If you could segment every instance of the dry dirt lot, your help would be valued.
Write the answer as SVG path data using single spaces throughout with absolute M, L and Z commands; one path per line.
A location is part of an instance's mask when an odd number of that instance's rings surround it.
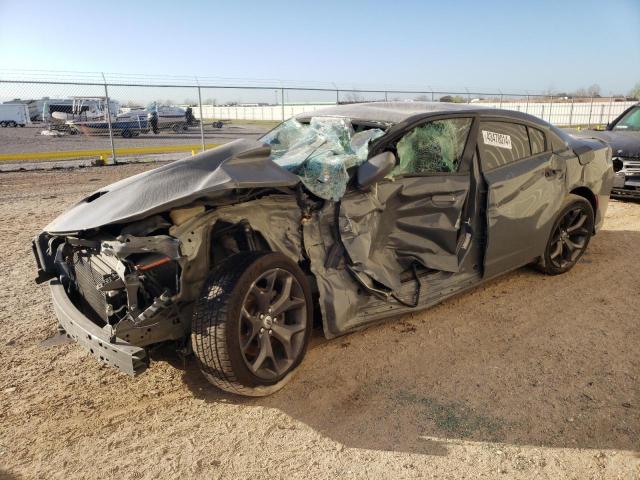
M 298 376 L 282 392 L 265 399 L 242 399 L 220 393 L 205 382 L 192 361 L 185 364 L 168 354 L 160 354 L 145 373 L 135 379 L 100 365 L 77 345 L 43 348 L 39 342 L 54 334 L 56 322 L 45 286 L 35 286 L 29 239 L 63 208 L 97 187 L 151 167 L 147 164 L 62 171 L 0 173 L 0 267 L 0 462 L 0 479 L 287 478 L 640 478 L 640 203 L 611 202 L 604 229 L 594 239 L 584 260 L 569 274 L 550 278 L 525 268 L 434 308 L 328 342 L 316 337 Z

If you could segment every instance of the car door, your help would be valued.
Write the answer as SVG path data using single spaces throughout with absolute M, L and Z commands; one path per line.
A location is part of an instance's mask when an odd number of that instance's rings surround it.
M 487 230 L 487 243 L 484 262 L 484 276 L 489 277 L 522 266 L 536 259 L 544 250 L 555 215 L 564 197 L 565 165 L 561 158 L 553 153 L 551 142 L 544 130 L 533 125 L 497 117 L 493 118 L 481 118 L 477 140 L 480 163 L 487 190 L 486 226 Z
M 473 115 L 425 119 L 409 126 L 394 135 L 372 155 L 384 150 L 392 151 L 396 155 L 397 165 L 390 177 L 379 183 L 368 192 L 350 191 L 341 201 L 338 218 L 340 237 L 350 259 L 353 270 L 359 275 L 368 279 L 371 284 L 389 291 L 397 291 L 402 283 L 401 274 L 417 265 L 424 268 L 449 272 L 457 272 L 468 246 L 467 235 L 469 212 L 466 211 L 471 184 L 470 164 L 475 150 L 469 143 L 474 123 Z

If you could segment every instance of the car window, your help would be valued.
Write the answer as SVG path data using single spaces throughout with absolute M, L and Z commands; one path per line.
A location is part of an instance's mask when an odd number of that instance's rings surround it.
M 392 172 L 392 176 L 416 174 L 445 173 L 456 172 L 468 137 L 472 118 L 456 118 L 432 121 L 416 127 L 400 139 L 396 146 L 399 164 Z
M 546 139 L 544 133 L 536 128 L 528 127 L 528 130 L 532 156 L 542 152 L 546 151 Z
M 480 123 L 480 128 L 478 141 L 478 145 L 481 157 L 481 163 L 483 170 L 487 171 L 507 164 L 529 156 L 532 154 L 526 127 L 523 125 L 506 122 L 485 122 Z
M 635 107 L 628 112 L 619 122 L 617 122 L 613 128 L 613 130 L 629 130 L 640 131 L 640 107 Z

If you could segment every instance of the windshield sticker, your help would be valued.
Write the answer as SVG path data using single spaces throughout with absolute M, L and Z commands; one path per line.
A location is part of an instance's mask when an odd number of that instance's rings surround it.
M 492 146 L 512 150 L 511 135 L 502 134 L 489 131 L 482 130 L 484 144 Z

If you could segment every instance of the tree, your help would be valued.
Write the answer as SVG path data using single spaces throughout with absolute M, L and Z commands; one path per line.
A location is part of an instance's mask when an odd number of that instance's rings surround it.
M 629 95 L 629 96 L 635 99 L 636 100 L 640 100 L 640 82 L 639 82 L 630 90 Z
M 356 92 L 352 91 L 353 92 L 350 92 L 345 95 L 345 99 L 346 103 L 361 103 L 365 101 L 363 97 Z
M 589 88 L 588 86 L 587 93 L 592 97 L 601 97 L 600 92 L 601 90 L 599 85 L 597 84 L 592 84 Z

